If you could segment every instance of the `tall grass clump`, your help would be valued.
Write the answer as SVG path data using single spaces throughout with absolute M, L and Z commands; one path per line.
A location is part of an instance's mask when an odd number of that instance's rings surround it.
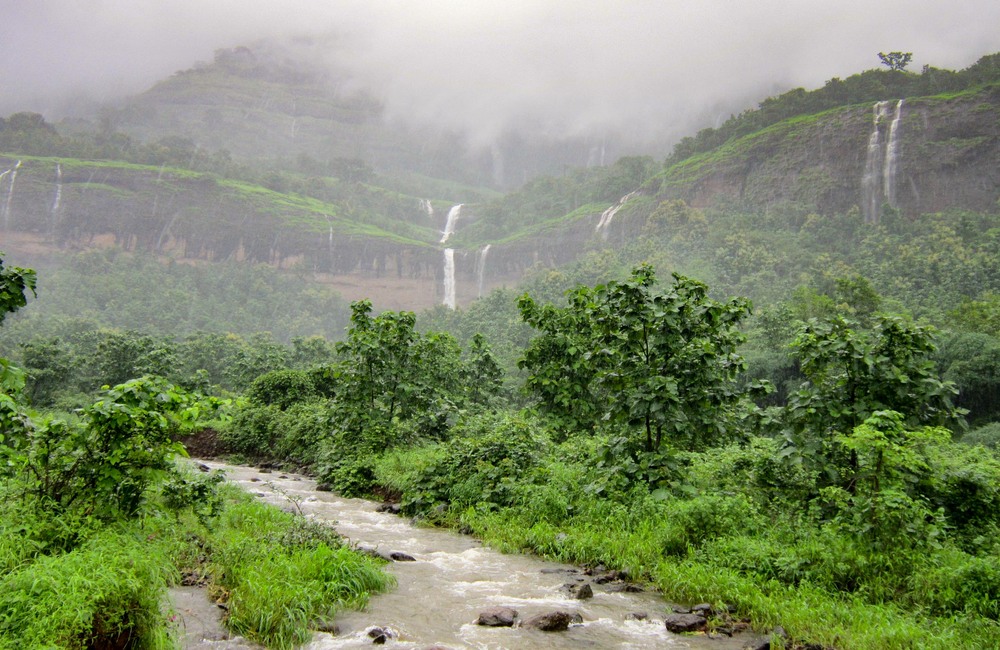
M 308 641 L 314 624 L 331 620 L 339 609 L 363 607 L 371 594 L 382 592 L 392 585 L 392 578 L 382 571 L 377 560 L 360 554 L 344 544 L 332 528 L 255 502 L 233 504 L 222 514 L 210 537 L 212 573 L 218 595 L 227 601 L 229 613 L 226 624 L 234 632 L 273 648 L 290 648 Z
M 97 533 L 74 550 L 60 555 L 38 556 L 30 564 L 22 563 L 0 577 L 0 648 L 61 648 L 126 647 L 162 649 L 174 647 L 161 610 L 166 584 L 174 577 L 173 564 L 156 543 L 146 540 L 137 528 L 114 527 Z

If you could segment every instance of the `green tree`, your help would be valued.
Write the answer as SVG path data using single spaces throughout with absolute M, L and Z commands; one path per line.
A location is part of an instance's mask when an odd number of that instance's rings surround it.
M 460 348 L 451 334 L 435 333 L 420 334 L 415 328 L 415 315 L 411 312 L 384 312 L 373 318 L 371 301 L 363 300 L 352 304 L 351 325 L 346 340 L 336 345 L 341 360 L 334 370 L 336 406 L 342 418 L 341 426 L 351 437 L 360 438 L 377 431 L 388 437 L 378 444 L 390 444 L 402 433 L 399 423 L 420 421 L 418 434 L 441 434 L 442 417 L 455 408 L 459 393 L 460 373 Z
M 581 286 L 569 293 L 569 306 L 561 309 L 550 306 L 539 308 L 527 294 L 519 302 L 526 321 L 544 332 L 533 341 L 522 364 L 530 372 L 526 384 L 540 397 L 543 408 L 566 419 L 580 421 L 580 411 L 590 416 L 599 412 L 603 419 L 642 431 L 644 452 L 657 452 L 665 439 L 675 446 L 693 449 L 715 444 L 729 436 L 729 417 L 742 394 L 735 379 L 746 367 L 737 349 L 743 338 L 736 328 L 750 312 L 750 303 L 742 298 L 720 303 L 708 297 L 707 286 L 674 273 L 672 287 L 657 287 L 654 269 L 645 264 L 634 269 L 627 280 L 589 288 Z
M 3 263 L 3 253 L 0 253 L 0 325 L 8 314 L 15 312 L 27 304 L 27 293 L 35 295 L 36 275 L 34 270 L 17 267 L 5 267 Z
M 888 53 L 879 52 L 878 54 L 881 64 L 894 71 L 903 71 L 912 59 L 912 53 L 906 52 L 893 51 Z
M 472 338 L 468 352 L 468 358 L 465 362 L 463 372 L 463 380 L 471 402 L 475 404 L 487 405 L 493 401 L 499 394 L 503 380 L 503 373 L 492 352 L 484 336 L 477 332 Z
M 878 411 L 894 411 L 902 414 L 904 425 L 911 427 L 926 425 L 961 425 L 963 411 L 953 406 L 954 384 L 939 379 L 931 356 L 935 350 L 932 328 L 907 323 L 898 317 L 882 316 L 871 330 L 860 329 L 856 322 L 839 315 L 821 321 L 813 319 L 803 326 L 793 344 L 806 380 L 790 397 L 784 415 L 786 442 L 783 455 L 816 464 L 835 482 L 853 489 L 859 472 L 858 455 L 854 449 L 846 457 L 841 453 L 843 436 L 848 435 Z

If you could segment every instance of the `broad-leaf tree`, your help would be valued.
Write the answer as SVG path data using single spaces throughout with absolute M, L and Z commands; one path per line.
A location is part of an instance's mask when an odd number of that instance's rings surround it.
M 568 423 L 594 422 L 594 415 L 640 431 L 644 451 L 656 452 L 666 439 L 679 448 L 701 448 L 723 440 L 728 434 L 729 415 L 742 394 L 735 380 L 746 366 L 736 349 L 744 339 L 736 328 L 750 312 L 750 303 L 742 298 L 721 302 L 710 299 L 706 285 L 674 273 L 671 287 L 658 286 L 653 268 L 645 264 L 634 269 L 627 280 L 570 291 L 568 307 L 539 306 L 526 294 L 519 303 L 526 322 L 543 331 L 530 346 L 521 365 L 529 371 L 527 386 L 539 397 L 541 408 Z

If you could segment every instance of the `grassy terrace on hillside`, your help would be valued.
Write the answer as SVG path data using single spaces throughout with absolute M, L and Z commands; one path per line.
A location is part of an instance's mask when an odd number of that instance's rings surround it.
M 548 218 L 516 230 L 499 239 L 492 239 L 477 237 L 474 225 L 469 227 L 468 231 L 460 231 L 454 238 L 455 243 L 460 246 L 473 248 L 488 243 L 492 245 L 508 244 L 519 240 L 544 234 L 567 226 L 583 219 L 588 219 L 599 215 L 609 207 L 603 204 L 591 203 L 580 207 L 564 215 Z
M 659 180 L 663 186 L 674 186 L 696 181 L 714 171 L 733 159 L 748 155 L 753 148 L 798 137 L 802 134 L 802 129 L 814 126 L 823 118 L 838 114 L 845 115 L 858 108 L 854 106 L 837 108 L 810 115 L 802 115 L 787 119 L 748 135 L 731 139 L 716 149 L 696 154 L 672 165 L 659 174 L 648 183 L 654 184 Z
M 433 238 L 434 230 L 400 222 L 400 228 L 410 232 L 410 237 L 387 231 L 375 225 L 351 220 L 337 214 L 339 210 L 338 206 L 307 196 L 280 193 L 260 186 L 238 181 L 225 179 L 217 181 L 219 185 L 230 190 L 236 195 L 252 202 L 256 207 L 281 219 L 287 224 L 296 226 L 314 232 L 326 232 L 332 227 L 335 233 L 387 239 L 396 243 L 415 246 L 427 246 Z
M 182 168 L 139 164 L 120 161 L 99 160 L 95 161 L 61 157 L 30 156 L 0 152 L 0 159 L 7 159 L 12 167 L 16 160 L 22 161 L 22 173 L 43 165 L 61 165 L 64 174 L 76 170 L 98 169 L 133 173 L 137 172 L 156 177 L 157 184 L 178 180 L 204 181 L 206 188 L 217 188 L 240 200 L 247 201 L 263 213 L 277 218 L 281 223 L 308 232 L 325 233 L 332 227 L 336 234 L 377 238 L 408 246 L 427 246 L 438 238 L 434 227 L 421 227 L 401 220 L 392 222 L 396 233 L 378 225 L 344 217 L 342 206 L 303 195 L 282 193 L 244 181 L 220 178 L 210 173 L 196 172 Z M 123 196 L 126 190 L 102 178 L 98 182 L 86 181 L 88 190 L 101 190 Z M 128 190 L 129 194 L 140 190 Z

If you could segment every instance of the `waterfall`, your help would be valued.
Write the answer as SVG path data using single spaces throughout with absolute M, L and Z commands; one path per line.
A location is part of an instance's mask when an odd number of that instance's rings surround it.
M 56 165 L 56 183 L 54 201 L 51 210 L 51 215 L 54 220 L 60 207 L 62 190 L 62 175 L 61 166 L 58 162 Z
M 477 273 L 478 295 L 481 298 L 483 294 L 483 286 L 484 282 L 486 261 L 488 253 L 492 245 L 488 244 L 481 249 L 477 265 Z
M 422 207 L 428 216 L 429 218 L 433 218 L 435 214 L 433 206 L 429 199 L 421 199 L 420 203 Z
M 444 250 L 444 297 L 443 304 L 452 309 L 456 308 L 455 264 L 454 257 L 454 249 L 449 248 Z
M 896 191 L 896 174 L 898 165 L 899 143 L 899 126 L 901 119 L 904 100 L 900 99 L 896 105 L 893 117 L 888 130 L 883 173 L 883 184 L 885 201 L 893 208 L 897 208 Z
M 457 204 L 450 209 L 448 213 L 444 230 L 439 243 L 445 243 L 454 232 L 456 224 L 460 216 L 461 209 L 464 204 Z
M 15 183 L 18 171 L 22 163 L 19 159 L 11 170 L 7 170 L 11 173 L 8 189 L 3 208 L 3 225 L 4 231 L 9 230 L 9 226 L 11 209 Z
M 601 232 L 606 239 L 607 235 L 607 230 L 612 220 L 617 213 L 638 191 L 633 191 L 620 198 L 617 203 L 610 207 L 602 213 L 601 217 L 595 229 L 596 232 Z
M 862 186 L 864 201 L 864 217 L 866 223 L 877 223 L 880 205 L 880 193 L 882 182 L 883 160 L 884 156 L 881 137 L 881 123 L 888 113 L 889 101 L 880 101 L 873 106 L 873 126 L 868 142 L 864 175 L 862 179 Z

